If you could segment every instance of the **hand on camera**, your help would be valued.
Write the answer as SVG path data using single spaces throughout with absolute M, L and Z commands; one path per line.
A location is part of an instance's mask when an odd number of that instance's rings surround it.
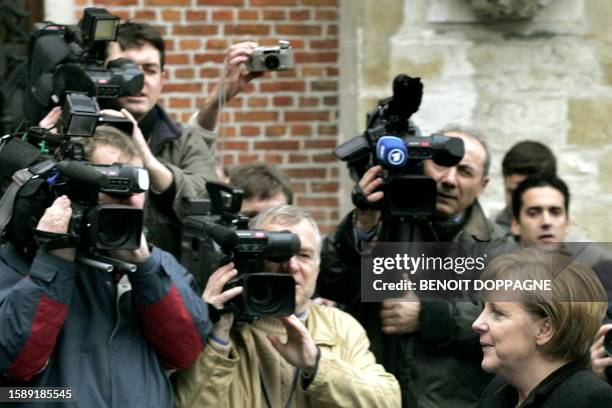
M 276 336 L 269 335 L 268 337 L 272 345 L 288 363 L 300 369 L 305 373 L 311 375 L 316 371 L 318 349 L 305 325 L 294 315 L 286 317 L 279 317 L 287 332 L 287 339 L 286 343 L 282 343 L 280 339 Z
M 228 290 L 223 291 L 224 286 L 233 278 L 238 274 L 232 262 L 217 269 L 209 278 L 202 297 L 205 302 L 219 310 L 223 309 L 226 303 L 234 297 L 239 295 L 243 290 L 243 286 L 238 286 Z M 224 313 L 214 325 L 212 334 L 222 341 L 229 342 L 229 336 L 234 318 L 233 313 Z
M 229 49 L 226 56 L 226 70 L 222 78 L 225 95 L 224 103 L 228 101 L 239 93 L 245 90 L 246 86 L 250 81 L 263 75 L 263 73 L 253 73 L 248 71 L 243 65 L 249 58 L 253 51 L 258 45 L 256 42 L 243 42 L 232 45 Z M 220 98 L 220 91 L 221 83 L 216 87 L 217 98 Z
M 59 234 L 67 234 L 72 213 L 71 202 L 67 196 L 64 195 L 57 198 L 50 207 L 47 208 L 38 223 L 36 228 L 41 231 Z M 48 251 L 50 254 L 69 261 L 74 261 L 76 252 L 76 248 L 63 248 Z
M 366 171 L 360 180 L 358 185 L 369 203 L 373 203 L 379 201 L 384 198 L 384 193 L 381 191 L 375 191 L 382 185 L 383 180 L 380 175 L 382 171 L 382 167 L 379 165 L 372 167 Z M 376 226 L 380 218 L 380 210 L 356 208 L 356 227 L 365 232 L 369 231 Z
M 389 299 L 384 301 L 380 312 L 382 331 L 387 334 L 413 333 L 419 329 L 419 316 L 421 304 L 417 296 L 412 293 L 408 293 L 405 297 L 397 299 Z
M 122 249 L 109 251 L 110 255 L 114 258 L 122 261 L 134 264 L 140 264 L 145 262 L 149 258 L 150 254 L 149 248 L 145 236 L 142 232 L 140 247 L 134 250 L 130 250 Z
M 62 108 L 59 106 L 57 106 L 52 109 L 49 112 L 44 118 L 40 120 L 38 126 L 42 128 L 49 129 L 51 133 L 58 133 L 57 127 L 55 127 L 62 114 Z
M 612 324 L 602 325 L 595 337 L 594 342 L 590 349 L 591 366 L 596 375 L 605 380 L 607 380 L 605 373 L 606 367 L 612 366 L 612 357 L 607 354 L 604 345 L 604 340 L 606 333 L 612 329 Z

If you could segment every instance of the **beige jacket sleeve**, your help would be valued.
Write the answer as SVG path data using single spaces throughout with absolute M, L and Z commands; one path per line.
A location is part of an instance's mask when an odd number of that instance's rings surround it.
M 317 372 L 312 382 L 306 391 L 312 406 L 317 408 L 332 407 L 401 407 L 401 394 L 398 382 L 392 374 L 386 372 L 382 365 L 377 364 L 374 356 L 370 350 L 370 344 L 365 331 L 359 323 L 346 313 L 336 314 L 335 324 L 341 342 L 330 348 L 320 344 L 321 356 Z

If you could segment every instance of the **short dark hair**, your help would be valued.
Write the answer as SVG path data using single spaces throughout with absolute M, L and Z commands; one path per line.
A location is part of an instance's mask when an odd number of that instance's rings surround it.
M 522 198 L 525 192 L 531 188 L 546 187 L 551 187 L 561 192 L 564 197 L 564 205 L 566 213 L 569 215 L 569 210 L 570 194 L 569 189 L 566 183 L 555 175 L 545 174 L 543 175 L 531 176 L 522 181 L 517 187 L 513 193 L 512 198 L 512 208 L 514 216 L 518 219 L 520 214 L 520 210 L 522 206 Z
M 553 152 L 546 146 L 541 143 L 534 141 L 526 140 L 516 144 L 505 154 L 502 164 L 502 171 L 504 177 L 516 174 L 528 176 L 542 174 L 556 175 L 556 158 Z
M 117 40 L 120 46 L 121 50 L 139 48 L 148 43 L 160 52 L 160 68 L 163 69 L 165 62 L 165 43 L 160 33 L 152 26 L 145 23 L 139 23 L 131 21 L 127 21 L 127 22 L 120 24 L 118 29 Z
M 288 204 L 292 204 L 293 198 L 293 192 L 290 185 L 289 179 L 275 167 L 261 163 L 249 163 L 236 166 L 230 170 L 229 175 L 230 185 L 244 189 L 244 200 L 253 198 L 265 200 L 270 198 L 280 192 L 286 196 Z
M 483 173 L 482 177 L 487 177 L 490 171 L 491 160 L 491 156 L 489 148 L 487 143 L 486 143 L 484 134 L 477 129 L 457 124 L 446 124 L 443 128 L 439 129 L 436 133 L 446 135 L 449 133 L 457 133 L 473 139 L 480 143 L 483 148 L 485 155 L 483 167 Z

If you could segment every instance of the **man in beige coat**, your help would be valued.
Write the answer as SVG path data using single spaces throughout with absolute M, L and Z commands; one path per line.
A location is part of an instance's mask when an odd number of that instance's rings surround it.
M 285 318 L 265 318 L 233 328 L 233 314 L 224 314 L 214 326 L 213 333 L 197 361 L 192 367 L 178 374 L 176 395 L 178 407 L 198 407 L 202 406 L 263 408 L 280 407 L 400 407 L 401 397 L 397 380 L 378 365 L 369 349 L 370 344 L 363 328 L 349 315 L 337 309 L 313 304 L 310 299 L 313 295 L 319 270 L 320 238 L 318 228 L 310 216 L 295 207 L 285 205 L 266 210 L 254 220 L 254 228 L 270 231 L 288 230 L 300 236 L 301 250 L 287 262 L 280 264 L 268 263 L 266 272 L 288 273 L 295 279 L 296 305 L 295 314 Z M 224 285 L 238 273 L 231 263 L 218 269 L 209 279 L 203 297 L 210 304 L 219 310 L 229 300 L 242 292 L 241 286 L 223 292 Z

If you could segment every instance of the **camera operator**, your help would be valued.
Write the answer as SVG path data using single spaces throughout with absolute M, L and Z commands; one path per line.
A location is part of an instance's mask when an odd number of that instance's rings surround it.
M 360 242 L 378 240 L 377 235 L 381 230 L 381 214 L 378 210 L 355 208 L 341 223 L 336 231 L 328 236 L 323 244 L 321 274 L 317 290 L 319 295 L 345 305 L 347 311 L 357 318 L 366 329 L 378 361 L 399 379 L 404 407 L 474 407 L 488 381 L 488 377 L 480 368 L 481 354 L 477 339 L 470 333 L 471 323 L 481 311 L 481 305 L 469 302 L 429 301 L 385 301 L 382 305 L 360 302 L 360 255 L 358 250 Z M 488 242 L 492 245 L 504 242 L 502 231 L 486 217 L 477 200 L 489 182 L 488 174 L 490 157 L 487 147 L 476 132 L 456 126 L 449 126 L 439 132 L 446 136 L 462 138 L 466 153 L 456 166 L 448 167 L 440 166 L 429 160 L 424 162 L 424 174 L 435 179 L 437 190 L 435 217 L 415 225 L 415 241 L 457 242 L 467 249 L 477 243 Z M 358 185 L 369 202 L 384 200 L 383 192 L 376 190 L 384 182 L 379 175 L 382 167 L 374 166 L 365 172 Z M 407 190 L 404 194 L 419 194 Z
M 234 187 L 242 189 L 244 193 L 240 211 L 244 216 L 253 217 L 267 209 L 278 205 L 287 204 L 292 204 L 293 198 L 293 192 L 288 178 L 275 167 L 262 163 L 249 163 L 236 166 L 231 169 L 229 173 L 229 184 Z
M 200 110 L 185 127 L 178 126 L 158 103 L 167 77 L 165 66 L 165 46 L 163 38 L 151 25 L 127 21 L 119 26 L 117 42 L 110 44 L 107 50 L 107 61 L 122 57 L 130 59 L 140 67 L 144 74 L 144 86 L 139 95 L 119 98 L 117 102 L 120 108 L 125 108 L 136 118 L 147 142 L 146 147 L 166 168 L 165 182 L 157 189 L 152 189 L 145 213 L 145 224 L 149 229 L 150 241 L 179 258 L 182 221 L 181 205 L 183 198 L 192 198 L 204 196 L 206 180 L 216 180 L 214 156 L 215 152 L 214 141 L 216 136 L 214 132 L 219 107 L 244 89 L 248 82 L 262 74 L 249 72 L 242 66 L 257 45 L 251 41 L 233 45 L 227 52 L 226 69 L 221 80 L 223 86 L 217 86 L 206 99 Z
M 342 406 L 377 407 L 400 406 L 400 392 L 396 379 L 376 363 L 374 356 L 369 350 L 369 342 L 364 330 L 354 319 L 338 309 L 313 304 L 310 299 L 314 292 L 319 268 L 319 247 L 321 239 L 316 224 L 310 216 L 293 206 L 283 205 L 260 213 L 252 222 L 254 228 L 270 231 L 288 230 L 300 237 L 301 245 L 299 252 L 283 264 L 267 262 L 265 272 L 288 273 L 295 279 L 295 315 L 279 318 L 267 317 L 236 327 L 232 313 L 224 313 L 215 325 L 207 346 L 194 365 L 178 374 L 177 389 L 178 407 L 214 406 L 231 408 Z M 238 273 L 231 263 L 219 268 L 208 281 L 203 297 L 218 310 L 244 289 L 240 286 L 224 291 L 224 285 Z
M 16 238 L 2 245 L 0 252 L 0 312 L 4 317 L 0 322 L 0 370 L 5 384 L 38 387 L 67 387 L 73 397 L 68 406 L 170 407 L 172 403 L 172 388 L 167 371 L 188 367 L 195 361 L 211 328 L 207 307 L 191 287 L 192 278 L 169 253 L 149 245 L 142 234 L 140 248 L 134 250 L 118 249 L 106 254 L 117 260 L 137 265 L 134 272 L 111 273 L 85 265 L 83 258 L 75 257 L 77 242 L 68 232 L 72 213 L 70 199 L 61 195 L 44 212 L 36 227 L 48 239 L 41 242 L 37 251 L 30 256 L 19 246 L 30 244 L 35 235 L 27 224 L 12 226 L 8 237 L 31 238 L 20 244 Z M 128 136 L 113 128 L 99 126 L 94 137 L 86 141 L 86 151 L 93 164 L 129 163 L 136 166 L 144 165 L 136 147 Z M 99 203 L 122 204 L 141 209 L 145 204 L 145 192 L 118 197 L 99 192 Z M 37 202 L 17 203 L 14 212 L 19 213 L 29 207 L 45 207 Z M 14 219 L 20 219 L 19 214 L 14 214 Z

